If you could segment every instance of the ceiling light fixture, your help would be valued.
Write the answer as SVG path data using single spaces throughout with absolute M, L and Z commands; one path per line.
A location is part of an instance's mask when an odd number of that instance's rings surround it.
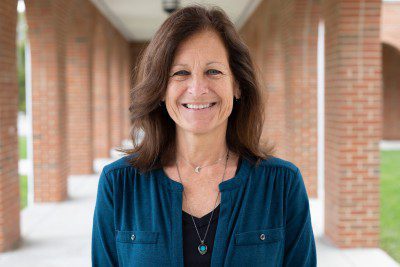
M 169 13 L 170 14 L 177 10 L 178 9 L 180 4 L 179 1 L 180 0 L 162 0 L 162 6 L 165 12 Z

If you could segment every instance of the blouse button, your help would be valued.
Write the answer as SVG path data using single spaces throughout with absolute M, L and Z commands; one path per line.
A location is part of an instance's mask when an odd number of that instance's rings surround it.
M 261 240 L 265 240 L 265 234 L 261 234 L 260 237 Z
M 135 235 L 133 234 L 132 233 L 131 240 L 134 240 L 135 239 Z

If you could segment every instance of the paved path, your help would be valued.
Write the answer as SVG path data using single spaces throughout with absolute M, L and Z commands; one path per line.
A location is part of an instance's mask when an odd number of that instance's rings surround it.
M 324 222 L 323 203 L 320 199 L 311 199 L 310 202 L 312 219 L 313 229 L 316 241 L 318 266 L 325 267 L 400 267 L 400 265 L 393 260 L 386 252 L 380 249 L 339 249 L 332 245 L 330 241 L 326 239 L 323 233 Z
M 70 267 L 91 266 L 90 256 L 91 234 L 92 221 L 98 180 L 98 175 L 92 175 L 90 176 L 70 176 L 68 183 L 69 197 L 66 201 L 59 203 L 43 203 L 37 204 L 25 209 L 21 213 L 21 224 L 22 244 L 20 248 L 10 252 L 0 253 L 0 266 L 9 267 L 40 267 Z

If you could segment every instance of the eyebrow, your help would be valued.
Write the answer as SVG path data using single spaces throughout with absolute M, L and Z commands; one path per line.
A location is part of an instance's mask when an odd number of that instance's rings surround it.
M 213 64 L 219 64 L 225 66 L 225 64 L 221 62 L 213 61 L 209 62 L 205 65 L 207 66 Z M 173 64 L 172 67 L 179 66 L 189 66 L 186 64 L 181 64 L 177 63 L 179 64 Z

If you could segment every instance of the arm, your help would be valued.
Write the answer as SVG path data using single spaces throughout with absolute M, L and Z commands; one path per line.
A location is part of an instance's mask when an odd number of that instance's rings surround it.
M 94 212 L 92 234 L 92 249 L 91 253 L 92 261 L 92 266 L 118 266 L 118 262 L 116 249 L 115 236 L 114 214 L 113 199 L 113 187 L 103 169 L 99 179 L 96 203 Z
M 308 196 L 300 170 L 297 170 L 296 174 L 291 182 L 287 199 L 287 213 L 285 233 L 285 252 L 283 266 L 302 266 L 307 267 L 312 266 L 316 266 L 317 262 L 315 242 L 311 222 Z

